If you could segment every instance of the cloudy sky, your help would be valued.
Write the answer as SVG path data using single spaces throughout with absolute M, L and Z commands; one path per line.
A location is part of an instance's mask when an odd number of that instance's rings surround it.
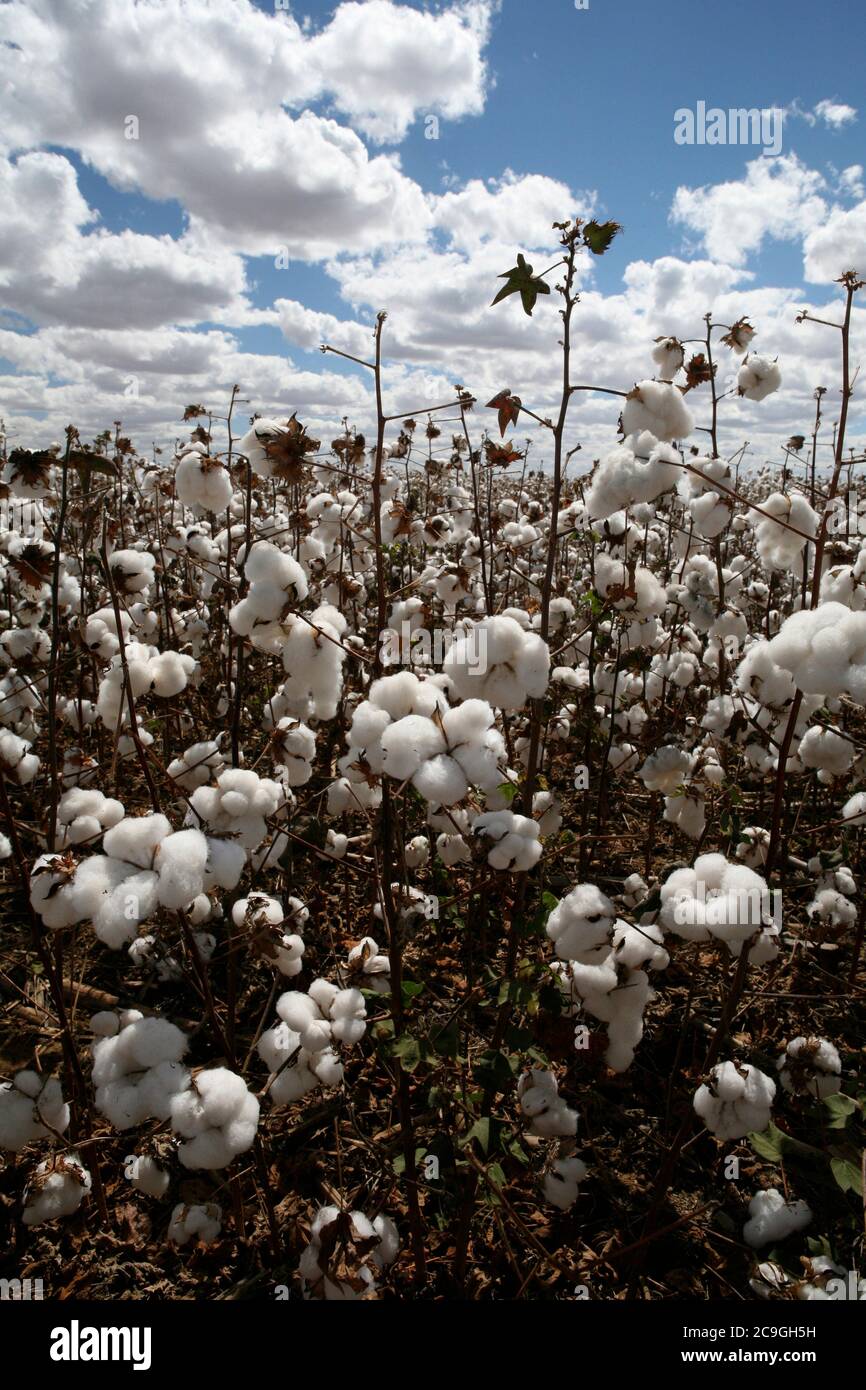
M 776 457 L 789 434 L 809 432 L 815 386 L 828 386 L 827 420 L 838 410 L 839 334 L 794 320 L 800 309 L 838 316 L 837 275 L 853 266 L 866 276 L 864 11 L 845 0 L 727 0 L 723 6 L 621 0 L 467 0 L 442 4 L 252 0 L 0 0 L 0 408 L 11 442 L 44 446 L 73 421 L 88 438 L 120 418 L 142 452 L 176 438 L 188 402 L 223 411 L 235 382 L 249 403 L 241 413 L 292 413 L 326 434 L 344 415 L 361 430 L 370 428 L 369 374 L 318 351 L 322 341 L 367 357 L 374 313 L 387 309 L 388 406 L 417 412 L 460 382 L 484 399 L 507 386 L 542 415 L 553 409 L 559 368 L 553 295 L 527 319 L 515 299 L 490 309 L 498 277 L 522 250 L 539 270 L 556 257 L 551 223 L 574 214 L 619 220 L 625 229 L 606 257 L 584 267 L 576 321 L 575 380 L 627 389 L 651 370 L 651 341 L 662 333 L 694 338 L 708 309 L 725 323 L 747 314 L 758 329 L 755 349 L 780 359 L 784 387 L 759 407 L 729 399 L 722 404 L 725 452 L 750 440 L 753 458 Z M 675 112 L 708 108 L 784 109 L 780 152 L 767 154 L 761 144 L 677 144 Z M 616 439 L 616 398 L 578 397 L 572 425 L 587 458 Z M 866 354 L 866 296 L 855 318 L 855 363 Z M 855 398 L 853 442 L 866 443 L 866 416 Z M 724 357 L 719 382 L 730 385 L 731 361 Z

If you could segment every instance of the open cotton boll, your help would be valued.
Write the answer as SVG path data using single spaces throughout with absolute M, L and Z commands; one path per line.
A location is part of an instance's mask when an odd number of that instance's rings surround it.
M 37 755 L 30 753 L 31 743 L 4 729 L 0 734 L 0 775 L 16 782 L 20 785 L 27 785 L 32 782 L 40 766 L 40 761 Z
M 545 930 L 554 944 L 557 955 L 561 960 L 577 960 L 600 947 L 608 945 L 617 914 L 613 902 L 596 886 L 589 884 L 579 884 L 551 911 Z
M 802 494 L 785 495 L 781 493 L 773 493 L 761 503 L 762 514 L 756 513 L 755 537 L 762 564 L 767 572 L 792 570 L 808 543 L 806 537 L 815 538 L 819 517 Z
M 187 506 L 200 508 L 205 511 L 223 513 L 232 501 L 233 487 L 229 473 L 219 460 L 201 453 L 195 448 L 191 448 L 180 457 L 175 473 L 175 487 L 179 500 Z
M 409 840 L 404 847 L 404 860 L 408 868 L 418 868 L 427 864 L 430 856 L 430 847 L 428 838 L 423 835 L 418 835 Z
M 851 741 L 832 730 L 819 725 L 811 726 L 800 741 L 798 755 L 804 766 L 818 769 L 818 779 L 823 782 L 830 782 L 836 777 L 844 776 L 854 764 L 856 753 L 856 748 Z
M 179 1146 L 179 1156 L 182 1164 L 189 1169 L 218 1169 L 228 1166 L 236 1155 L 247 1151 L 254 1143 L 259 1117 L 259 1101 L 248 1089 L 243 1079 L 223 1066 L 199 1073 L 194 1079 L 189 1088 L 172 1099 L 170 1115 L 172 1127 L 184 1140 Z
M 184 751 L 181 757 L 170 762 L 167 768 L 168 776 L 185 791 L 190 792 L 210 781 L 212 776 L 216 776 L 223 770 L 224 762 L 220 746 L 220 739 L 200 742 L 192 745 Z
M 866 704 L 866 612 L 854 612 L 844 604 L 822 603 L 815 609 L 796 612 L 785 620 L 780 630 L 769 642 L 769 656 L 777 665 L 790 672 L 796 685 L 807 695 L 838 696 L 848 692 L 857 703 Z
M 348 952 L 345 975 L 353 980 L 359 987 L 372 989 L 377 993 L 383 994 L 390 992 L 390 960 L 387 954 L 382 954 L 374 938 L 366 936 Z
M 739 370 L 737 378 L 737 389 L 739 395 L 753 401 L 760 401 L 777 389 L 781 383 L 781 372 L 776 361 L 754 354 L 748 354 Z
M 113 552 L 108 561 L 113 580 L 121 592 L 126 594 L 139 593 L 148 588 L 154 582 L 155 557 L 147 552 L 128 549 Z
M 703 834 L 706 825 L 705 804 L 702 798 L 690 790 L 681 795 L 665 797 L 664 820 L 673 824 L 691 839 L 699 840 Z
M 503 614 L 484 619 L 452 644 L 443 663 L 443 671 L 450 679 L 459 695 L 466 700 L 476 698 L 496 708 L 521 709 L 528 698 L 541 698 L 547 689 L 550 666 L 550 654 L 547 645 L 538 634 L 525 631 L 516 620 Z
M 660 337 L 655 340 L 655 345 L 652 351 L 652 359 L 657 365 L 659 369 L 659 376 L 666 381 L 670 381 L 683 364 L 684 360 L 684 351 L 683 344 L 675 337 Z
M 188 906 L 203 892 L 204 874 L 208 859 L 208 841 L 200 830 L 189 828 L 166 836 L 158 845 L 155 864 L 158 875 L 157 895 L 160 903 L 170 910 L 179 910 Z
M 560 1210 L 569 1210 L 574 1204 L 579 1193 L 579 1187 L 588 1170 L 586 1165 L 580 1158 L 574 1156 L 555 1159 L 543 1180 L 543 1194 L 545 1199 Z
M 304 785 L 310 780 L 316 748 L 316 735 L 309 727 L 293 717 L 288 716 L 279 719 L 272 736 L 272 748 L 275 761 L 286 769 L 288 786 L 292 787 Z
M 529 1119 L 532 1132 L 545 1137 L 560 1136 L 573 1136 L 577 1133 L 578 1113 L 570 1109 L 558 1092 L 558 1085 L 554 1073 L 543 1068 L 533 1068 L 528 1072 L 523 1074 L 518 1082 L 517 1095 L 522 1113 Z
M 693 867 L 673 871 L 662 886 L 659 920 L 663 928 L 687 940 L 704 941 L 713 936 L 731 945 L 756 935 L 769 920 L 770 894 L 765 879 L 743 864 L 728 862 L 722 854 L 713 853 L 698 856 Z
M 473 820 L 472 829 L 474 834 L 481 834 L 494 841 L 487 855 L 488 863 L 494 868 L 519 872 L 527 872 L 540 860 L 542 850 L 537 823 L 531 819 L 505 810 L 482 813 Z
M 103 849 L 108 857 L 145 869 L 152 869 L 158 845 L 171 833 L 171 824 L 164 815 L 156 813 L 139 817 L 127 816 L 106 832 L 103 841 Z
M 694 1098 L 694 1109 L 709 1130 L 719 1140 L 731 1140 L 743 1138 L 751 1132 L 763 1132 L 769 1124 L 776 1085 L 771 1079 L 754 1066 L 727 1061 L 713 1066 L 709 1081 L 700 1086 Z
M 622 432 L 626 436 L 647 431 L 659 441 L 667 442 L 686 439 L 693 431 L 694 423 L 691 415 L 684 403 L 682 392 L 670 383 L 661 381 L 645 380 L 638 383 L 627 395 L 622 414 Z
M 92 1047 L 96 1107 L 118 1130 L 126 1130 L 148 1119 L 167 1120 L 174 1098 L 190 1085 L 189 1073 L 180 1060 L 187 1050 L 188 1042 L 183 1032 L 167 1020 L 155 1017 L 144 1018 L 139 1015 L 127 1018 L 116 1034 L 100 1036 Z
M 422 763 L 412 778 L 413 787 L 433 806 L 451 806 L 462 800 L 468 790 L 468 782 L 464 770 L 456 760 L 444 754 L 439 754 Z
M 124 1175 L 135 1189 L 151 1197 L 163 1197 L 170 1184 L 170 1175 L 149 1155 L 128 1155 L 125 1161 Z
M 410 714 L 390 724 L 381 734 L 382 762 L 383 770 L 393 777 L 401 781 L 413 776 L 425 761 L 444 751 L 445 741 L 442 731 L 432 719 L 419 715 Z
M 70 1118 L 69 1106 L 64 1102 L 60 1083 L 56 1078 L 43 1076 L 33 1071 L 25 1070 L 17 1073 L 11 1082 L 0 1084 L 0 1148 L 17 1151 L 36 1140 L 47 1137 L 53 1132 L 63 1134 L 67 1128 Z
M 866 824 L 866 792 L 858 792 L 848 799 L 842 809 L 841 818 L 853 825 L 859 825 Z
M 185 1245 L 191 1240 L 207 1245 L 212 1243 L 218 1238 L 222 1228 L 222 1208 L 216 1203 L 190 1204 L 180 1203 L 174 1207 L 168 1230 L 168 1239 L 177 1245 Z
M 813 1212 L 804 1200 L 787 1201 L 782 1193 L 775 1189 L 766 1189 L 756 1193 L 749 1203 L 749 1218 L 743 1226 L 743 1239 L 755 1249 L 764 1245 L 775 1244 L 809 1225 L 813 1218 Z
M 25 1193 L 22 1220 L 25 1226 L 37 1226 L 56 1219 L 72 1215 L 78 1210 L 92 1186 L 91 1174 L 83 1165 L 77 1154 L 68 1153 L 59 1157 L 47 1159 L 38 1165 L 34 1176 Z
M 839 1093 L 841 1086 L 841 1059 L 835 1046 L 826 1039 L 815 1036 L 808 1037 L 800 1036 L 788 1043 L 785 1051 L 776 1063 L 783 1090 L 792 1094 L 811 1097 L 818 1100 Z
M 309 1244 L 302 1254 L 298 1267 L 305 1297 L 335 1301 L 351 1301 L 372 1295 L 377 1287 L 377 1275 L 395 1261 L 399 1248 L 399 1233 L 394 1222 L 381 1212 L 372 1222 L 360 1211 L 342 1211 L 334 1205 L 319 1209 L 312 1223 Z
M 688 779 L 694 766 L 694 756 L 673 745 L 667 745 L 657 750 L 647 758 L 643 766 L 637 773 L 649 791 L 658 791 L 670 796 Z

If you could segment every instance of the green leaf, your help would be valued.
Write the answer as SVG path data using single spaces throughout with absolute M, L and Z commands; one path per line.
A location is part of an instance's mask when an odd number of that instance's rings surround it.
M 405 1156 L 401 1154 L 394 1158 L 392 1165 L 393 1170 L 396 1176 L 401 1176 L 405 1171 Z M 415 1166 L 416 1170 L 427 1153 L 427 1148 L 420 1147 L 415 1149 Z
M 505 782 L 499 785 L 497 789 L 501 796 L 509 802 L 512 801 L 517 793 L 517 786 L 510 782 Z
M 829 1123 L 829 1129 L 844 1129 L 851 1114 L 857 1110 L 859 1104 L 852 1098 L 840 1092 L 823 1098 L 823 1103 L 830 1112 L 832 1117 Z
M 583 239 L 585 244 L 594 255 L 603 255 L 610 246 L 614 238 L 621 229 L 621 225 L 614 221 L 609 221 L 602 223 L 592 220 L 586 224 L 583 230 Z
M 400 1059 L 403 1069 L 410 1073 L 416 1069 L 421 1060 L 421 1050 L 418 1040 L 411 1035 L 405 1034 L 394 1042 L 391 1054 Z
M 539 294 L 550 294 L 550 288 L 542 278 L 533 275 L 533 267 L 527 263 L 522 253 L 518 253 L 516 265 L 498 277 L 503 279 L 507 282 L 497 293 L 490 307 L 492 307 L 514 293 L 519 293 L 526 315 L 531 315 Z
M 768 1128 L 763 1133 L 753 1132 L 749 1133 L 748 1138 L 753 1150 L 761 1157 L 773 1163 L 781 1163 L 786 1136 L 771 1122 Z
M 491 1130 L 491 1122 L 489 1117 L 481 1117 L 474 1123 L 469 1131 L 460 1141 L 460 1147 L 467 1147 L 474 1139 L 477 1143 L 486 1157 L 490 1146 Z
M 425 984 L 403 978 L 401 987 L 402 997 L 405 1005 L 410 1003 L 412 999 L 421 994 L 425 988 Z
M 851 1160 L 835 1156 L 830 1163 L 831 1170 L 838 1185 L 843 1192 L 851 1191 L 862 1198 L 863 1192 L 861 1167 Z

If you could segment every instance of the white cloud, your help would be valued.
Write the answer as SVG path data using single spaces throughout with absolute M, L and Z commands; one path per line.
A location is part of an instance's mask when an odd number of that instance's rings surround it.
M 771 158 L 762 157 L 749 162 L 744 179 L 695 188 L 679 187 L 676 191 L 671 211 L 671 219 L 697 234 L 706 252 L 712 259 L 735 266 L 744 265 L 750 253 L 759 250 L 765 238 L 792 239 L 805 235 L 826 215 L 826 204 L 821 195 L 826 186 L 822 175 L 802 163 L 794 153 Z
M 839 129 L 855 121 L 857 117 L 857 109 L 847 104 L 825 99 L 817 103 L 814 109 L 814 116 L 833 129 Z
M 822 223 L 814 227 L 805 238 L 804 247 L 806 278 L 812 282 L 827 283 L 835 280 L 846 270 L 855 269 L 866 279 L 866 201 L 848 210 L 835 207 Z
M 177 199 L 229 247 L 249 254 L 275 254 L 285 244 L 292 256 L 313 259 L 345 249 L 358 250 L 424 236 L 429 220 L 424 196 L 392 155 L 371 156 L 355 131 L 307 108 L 322 97 L 366 132 L 400 139 L 419 110 L 456 118 L 482 109 L 487 76 L 483 56 L 493 4 L 474 0 L 429 15 L 385 0 L 340 5 L 322 33 L 307 35 L 284 10 L 269 15 L 246 0 L 62 0 L 14 0 L 0 7 L 0 39 L 6 39 L 0 121 L 8 148 L 31 148 L 36 144 L 71 147 L 115 184 L 160 199 Z

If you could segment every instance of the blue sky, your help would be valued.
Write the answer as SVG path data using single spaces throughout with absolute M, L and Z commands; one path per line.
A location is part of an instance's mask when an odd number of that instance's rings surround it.
M 366 385 L 353 370 L 317 353 L 320 336 L 358 344 L 377 307 L 390 309 L 394 378 L 411 392 L 423 373 L 427 398 L 455 373 L 477 373 L 479 392 L 518 369 L 540 407 L 547 405 L 547 340 L 555 347 L 555 320 L 487 308 L 496 277 L 521 245 L 546 261 L 544 226 L 576 207 L 624 224 L 613 250 L 587 270 L 585 364 L 631 385 L 655 333 L 696 331 L 703 312 L 762 315 L 760 350 L 780 354 L 787 391 L 758 421 L 738 407 L 737 422 L 763 440 L 799 424 L 815 377 L 835 371 L 837 344 L 810 331 L 792 335 L 794 300 L 822 309 L 836 297 L 830 266 L 856 255 L 866 270 L 862 65 L 866 11 L 835 0 L 818 6 L 797 0 L 761 6 L 733 0 L 722 7 L 598 0 L 579 10 L 571 0 L 459 0 L 434 6 L 385 0 L 295 5 L 288 15 L 258 0 L 0 0 L 0 33 L 11 78 L 0 98 L 12 251 L 0 271 L 8 290 L 0 337 L 8 398 L 0 407 L 19 435 L 82 411 L 88 428 L 118 407 L 124 360 L 145 362 L 122 413 L 152 435 L 172 432 L 180 401 L 209 389 L 218 397 L 236 374 L 258 409 L 302 407 L 316 421 L 340 411 L 339 380 L 351 384 L 344 410 L 363 413 Z M 675 144 L 674 112 L 700 103 L 721 108 L 782 107 L 786 113 L 781 158 L 761 161 L 761 148 Z M 141 143 L 124 143 L 118 125 L 129 110 L 141 116 Z M 585 413 L 590 436 L 608 427 L 596 397 Z M 273 263 L 284 237 L 292 246 L 288 269 Z M 438 139 L 425 138 L 430 113 L 438 115 Z

